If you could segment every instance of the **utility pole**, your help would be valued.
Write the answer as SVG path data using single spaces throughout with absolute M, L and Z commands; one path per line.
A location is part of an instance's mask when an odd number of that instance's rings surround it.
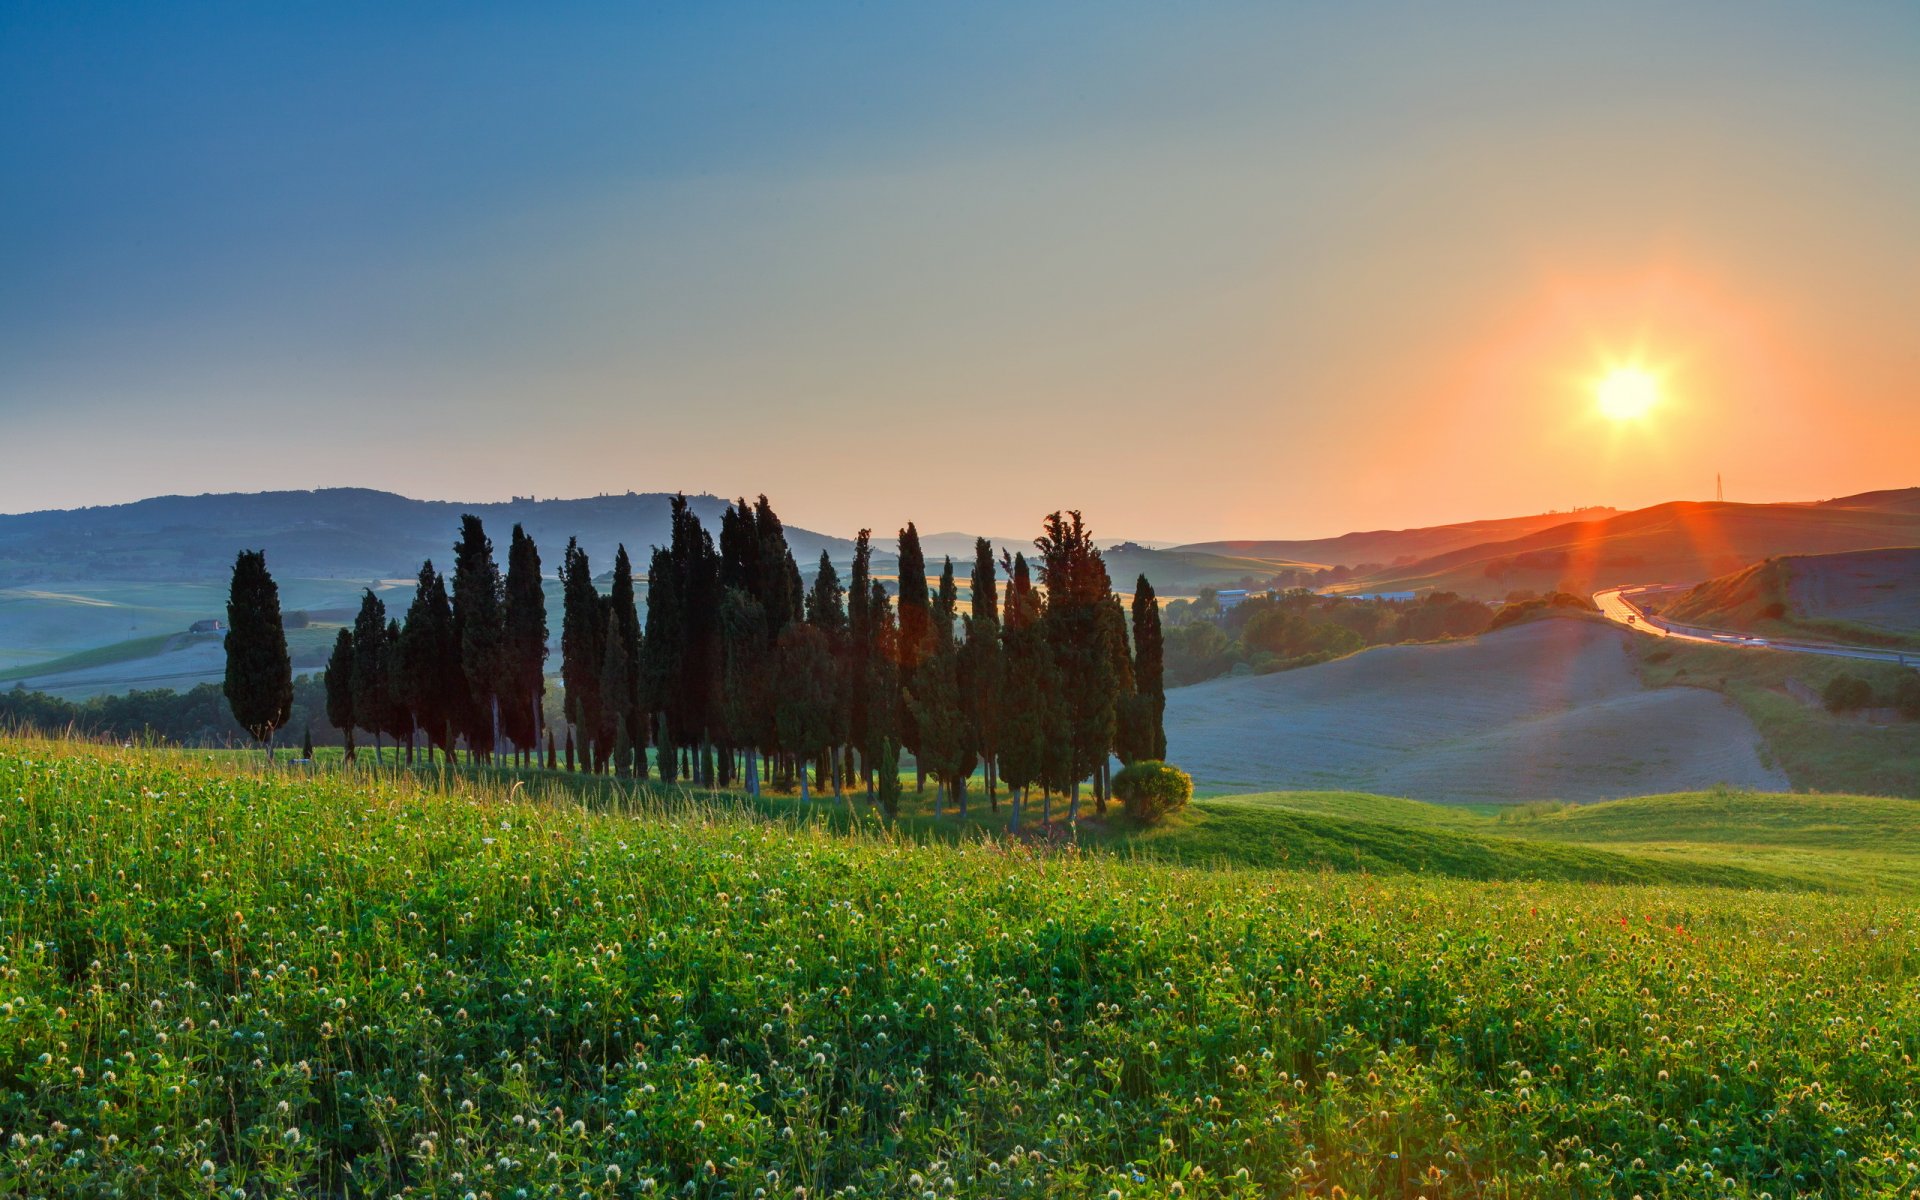
M 1716 502 L 1724 502 L 1724 493 L 1722 477 L 1719 473 L 1716 473 Z

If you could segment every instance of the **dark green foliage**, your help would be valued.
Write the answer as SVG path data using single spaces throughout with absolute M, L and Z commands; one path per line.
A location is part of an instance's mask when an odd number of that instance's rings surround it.
M 549 633 L 539 554 L 534 540 L 516 523 L 512 531 L 505 584 L 505 673 L 502 691 L 502 723 L 507 737 L 521 750 L 538 750 Z
M 274 732 L 287 722 L 292 701 L 291 663 L 281 616 L 277 586 L 267 570 L 264 551 L 243 551 L 237 556 L 231 582 L 227 614 L 228 631 L 225 637 L 226 665 L 223 690 L 236 722 L 258 742 L 270 743 Z
M 870 529 L 861 529 L 856 536 L 847 598 L 848 636 L 844 653 L 847 684 L 847 739 L 870 768 L 872 761 L 868 732 L 871 707 L 871 680 L 874 649 L 874 613 L 871 594 L 871 554 Z
M 812 761 L 827 749 L 834 732 L 833 714 L 837 699 L 837 672 L 828 635 L 816 626 L 803 622 L 792 622 L 779 633 L 773 656 L 774 725 L 779 747 L 804 762 Z M 807 771 L 799 772 L 804 796 Z
M 655 552 L 649 576 L 649 600 L 643 659 L 648 681 L 649 706 L 665 718 L 666 741 L 656 738 L 663 770 L 670 770 L 668 747 L 693 747 L 715 732 L 723 732 L 724 716 L 719 684 L 722 659 L 719 624 L 721 602 L 720 563 L 712 538 L 681 494 L 671 501 L 671 545 Z
M 1910 720 L 1920 720 L 1920 672 L 1908 672 L 1896 683 L 1892 696 L 1892 702 L 1902 716 Z
M 1104 638 L 1109 657 L 1113 712 L 1110 751 L 1124 762 L 1146 757 L 1142 752 L 1144 740 L 1142 713 L 1137 696 L 1133 673 L 1133 656 L 1128 632 L 1129 618 L 1117 596 L 1111 596 L 1101 609 Z M 1110 768 L 1104 756 L 1095 774 L 1097 779 Z M 1105 811 L 1105 796 L 1101 795 L 1101 811 Z
M 888 818 L 898 817 L 901 795 L 901 786 L 899 777 L 900 749 L 898 742 L 889 737 L 881 742 L 877 758 L 878 803 Z
M 353 707 L 357 726 L 376 738 L 376 747 L 387 731 L 389 713 L 394 701 L 391 692 L 397 681 L 392 677 L 387 649 L 388 622 L 384 602 L 370 589 L 365 589 L 353 627 L 354 668 L 352 675 L 354 691 Z
M 605 623 L 601 599 L 593 582 L 590 560 L 574 539 L 569 540 L 561 567 L 563 623 L 562 638 L 562 678 L 568 722 L 579 733 L 581 761 L 590 770 L 596 766 L 595 746 L 610 749 L 603 734 L 604 708 L 602 701 L 601 672 L 605 654 Z
M 769 670 L 771 650 L 763 605 L 743 587 L 733 586 L 726 589 L 720 620 L 723 650 L 724 712 L 729 744 L 747 749 L 750 753 L 748 791 L 758 794 L 759 776 L 757 755 L 775 750 L 773 683 Z
M 997 807 L 998 759 L 1003 712 L 1004 660 L 995 568 L 991 546 L 984 537 L 976 541 L 976 556 L 970 579 L 970 612 L 965 621 L 965 641 L 961 649 L 960 684 L 970 741 L 985 766 L 988 795 Z
M 1024 555 L 1014 558 L 1004 610 L 1002 710 L 998 768 L 1000 778 L 1018 795 L 1035 784 L 1044 785 L 1048 747 L 1059 741 L 1058 718 L 1061 709 L 1054 696 L 1058 683 L 1042 621 L 1041 596 L 1032 586 Z
M 503 581 L 494 558 L 493 547 L 479 517 L 467 513 L 461 520 L 461 535 L 455 546 L 455 564 L 451 594 L 455 632 L 460 650 L 459 662 L 470 694 L 462 730 L 471 749 L 490 760 L 498 725 L 498 699 L 506 673 L 506 640 Z
M 407 749 L 408 762 L 411 760 L 417 723 L 406 689 L 404 665 L 401 650 L 402 630 L 398 620 L 389 619 L 382 645 L 382 655 L 385 680 L 384 691 L 387 701 L 383 717 L 385 730 Z
M 403 685 L 414 717 L 431 744 L 445 754 L 451 754 L 468 704 L 468 695 L 459 661 L 459 646 L 454 632 L 452 610 L 444 578 L 429 561 L 423 563 L 401 635 L 399 650 Z
M 897 623 L 893 651 L 903 688 L 894 715 L 897 737 L 906 751 L 919 755 L 919 736 L 913 713 L 905 701 L 905 687 L 910 685 L 914 673 L 931 648 L 932 628 L 931 601 L 926 581 L 925 562 L 915 524 L 910 523 L 899 532 Z
M 312 762 L 314 755 L 314 747 L 311 729 L 310 727 L 303 733 L 302 750 L 302 757 L 307 761 Z
M 1129 764 L 1113 777 L 1113 791 L 1131 818 L 1142 824 L 1154 823 L 1169 813 L 1185 807 L 1192 798 L 1192 780 L 1184 771 L 1158 760 L 1146 759 Z
M 1108 621 L 1103 612 L 1110 602 L 1110 583 L 1103 561 L 1078 511 L 1050 514 L 1036 546 L 1041 554 L 1040 579 L 1048 594 L 1044 622 L 1058 677 L 1055 699 L 1062 716 L 1055 779 L 1071 791 L 1077 805 L 1078 785 L 1102 766 L 1111 745 L 1115 717 L 1113 659 L 1108 640 Z
M 1871 682 L 1849 673 L 1843 673 L 1830 680 L 1821 693 L 1823 705 L 1831 712 L 1838 713 L 1853 712 L 1873 705 L 1875 697 Z
M 618 611 L 609 611 L 606 618 L 601 671 L 601 692 L 604 697 L 618 698 L 627 696 L 631 692 L 629 657 L 622 622 Z M 610 704 L 612 733 L 609 748 L 611 770 L 621 779 L 630 779 L 634 773 L 632 733 L 629 724 L 629 712 L 622 703 Z
M 352 758 L 354 754 L 352 731 L 355 725 L 353 679 L 354 650 L 353 635 L 349 629 L 343 628 L 338 631 L 325 671 L 326 707 L 327 719 L 336 728 L 345 732 L 347 757 Z
M 1164 725 L 1165 701 L 1165 654 L 1160 609 L 1153 589 L 1145 574 L 1137 578 L 1132 605 L 1135 698 L 1132 715 L 1135 731 L 1135 748 L 1142 758 L 1163 760 L 1167 751 Z
M 866 699 L 866 721 L 860 747 L 863 760 L 877 769 L 884 783 L 886 769 L 882 761 L 890 745 L 897 771 L 899 744 L 898 716 L 901 708 L 901 680 L 897 650 L 898 630 L 893 609 L 883 584 L 877 580 L 869 580 L 865 609 L 869 635 L 865 663 L 865 685 L 860 691 Z
M 1598 613 L 1598 608 L 1590 598 L 1576 594 L 1556 591 L 1550 595 L 1506 603 L 1493 615 L 1486 627 L 1489 632 L 1551 613 L 1556 610 Z
M 606 706 L 608 724 L 616 731 L 623 725 L 631 742 L 636 746 L 645 746 L 647 723 L 642 697 L 642 672 L 643 636 L 636 604 L 631 559 L 622 543 L 617 547 L 612 579 L 605 602 L 618 628 L 625 659 L 621 674 L 622 686 L 617 692 L 606 689 L 604 675 L 600 701 Z

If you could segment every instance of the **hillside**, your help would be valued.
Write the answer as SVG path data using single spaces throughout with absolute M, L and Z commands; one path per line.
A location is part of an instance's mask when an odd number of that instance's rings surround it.
M 0 1189 L 11 1195 L 444 1194 L 782 1196 L 1416 1196 L 1876 1194 L 1920 1155 L 1909 1107 L 1920 1077 L 1907 1049 L 1920 1022 L 1920 929 L 1885 897 L 1188 868 L 994 843 L 945 845 L 757 817 L 689 799 L 592 812 L 562 797 L 374 776 L 260 776 L 195 757 L 0 741 L 0 872 L 8 948 Z
M 1474 521 L 1438 526 L 1350 533 L 1331 538 L 1296 540 L 1232 540 L 1197 543 L 1174 548 L 1180 552 L 1267 561 L 1314 563 L 1328 566 L 1408 563 L 1463 548 L 1509 539 L 1574 522 L 1592 521 L 1613 515 L 1615 510 L 1595 507 L 1574 513 L 1555 513 Z
M 1737 572 L 1707 580 L 1658 604 L 1664 618 L 1685 624 L 1761 634 L 1769 637 L 1821 640 L 1866 645 L 1920 645 L 1920 547 L 1770 558 Z
M 1492 600 L 1517 589 L 1586 592 L 1624 584 L 1691 583 L 1737 571 L 1767 557 L 1790 554 L 1817 554 L 1920 545 L 1920 511 L 1908 511 L 1908 492 L 1878 493 L 1820 504 L 1751 504 L 1674 502 L 1585 522 L 1570 522 L 1507 540 L 1473 545 L 1382 572 L 1350 585 L 1357 590 L 1448 590 Z
M 417 500 L 371 489 L 336 489 L 159 497 L 121 505 L 0 516 L 0 577 L 12 584 L 106 580 L 155 581 L 223 580 L 238 548 L 264 548 L 277 575 L 356 579 L 412 577 L 424 559 L 446 560 L 464 512 L 480 516 L 501 548 L 513 523 L 521 523 L 540 545 L 550 573 L 569 537 L 577 537 L 598 568 L 610 564 L 617 543 L 624 542 L 637 557 L 668 538 L 669 495 L 657 493 L 486 503 Z M 851 542 L 788 525 L 787 534 L 796 556 L 811 560 L 825 547 L 836 555 L 850 551 Z M 704 494 L 689 499 L 708 529 L 716 529 L 726 500 Z
M 1322 665 L 1270 675 L 1225 678 L 1169 691 L 1166 719 L 1170 758 L 1192 772 L 1198 786 L 1217 790 L 1348 789 L 1436 801 L 1510 803 L 1544 799 L 1584 801 L 1729 784 L 1771 790 L 1784 789 L 1787 779 L 1763 762 L 1756 730 L 1734 705 L 1718 695 L 1692 688 L 1649 689 L 1636 675 L 1623 631 L 1581 620 L 1542 620 L 1459 642 L 1379 647 Z

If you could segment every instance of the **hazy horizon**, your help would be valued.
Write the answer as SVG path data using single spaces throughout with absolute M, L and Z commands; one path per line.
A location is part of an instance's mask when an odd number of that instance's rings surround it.
M 474 10 L 449 6 L 0 8 L 0 246 L 0 511 L 119 503 L 158 494 L 345 486 L 464 498 L 677 490 L 759 494 L 806 528 L 1023 531 L 1053 508 L 1080 507 L 1102 535 L 1166 542 L 1333 534 L 1710 496 L 1719 471 L 1733 500 L 1813 499 L 1910 484 L 1920 432 L 1920 221 L 1920 7 L 1632 5 L 1578 12 L 1517 5 L 1349 10 L 1121 5 Z M 1592 381 L 1622 361 L 1658 370 L 1665 388 L 1645 420 L 1596 416 Z

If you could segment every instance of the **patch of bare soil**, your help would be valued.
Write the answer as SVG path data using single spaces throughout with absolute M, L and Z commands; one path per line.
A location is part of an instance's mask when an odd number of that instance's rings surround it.
M 1805 617 L 1847 620 L 1903 633 L 1920 633 L 1920 547 L 1871 550 L 1796 559 L 1792 563 L 1790 594 L 1795 612 Z

